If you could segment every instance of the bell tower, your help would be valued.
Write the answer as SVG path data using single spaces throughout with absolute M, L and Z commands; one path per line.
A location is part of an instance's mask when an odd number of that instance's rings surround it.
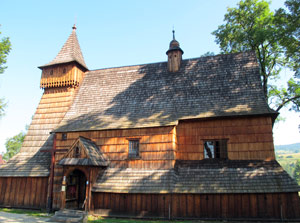
M 72 87 L 76 88 L 80 84 L 84 74 L 88 69 L 85 63 L 76 34 L 76 28 L 75 24 L 72 28 L 72 32 L 60 51 L 54 59 L 49 63 L 39 67 L 42 71 L 40 86 L 41 88 L 45 89 L 61 87 Z
M 171 72 L 176 72 L 180 69 L 180 65 L 182 60 L 182 56 L 184 52 L 183 51 L 180 47 L 179 43 L 175 38 L 175 32 L 173 29 L 173 39 L 170 43 L 170 45 L 168 50 L 166 53 L 168 56 L 168 71 Z

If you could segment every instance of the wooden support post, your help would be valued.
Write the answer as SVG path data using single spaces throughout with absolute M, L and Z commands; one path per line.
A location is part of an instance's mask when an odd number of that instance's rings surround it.
M 66 176 L 63 176 L 62 186 L 61 191 L 61 208 L 59 209 L 63 210 L 65 209 L 66 199 L 66 185 L 67 187 L 66 180 Z

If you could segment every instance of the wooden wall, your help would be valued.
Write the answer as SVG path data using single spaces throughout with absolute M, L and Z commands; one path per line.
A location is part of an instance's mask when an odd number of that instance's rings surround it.
M 0 177 L 0 207 L 4 207 L 27 208 L 42 209 L 46 208 L 47 202 L 48 177 Z
M 200 160 L 204 158 L 203 147 L 204 140 L 224 139 L 228 139 L 228 158 L 232 160 L 271 160 L 275 159 L 272 130 L 272 122 L 270 117 L 259 117 L 250 117 L 232 118 L 209 120 L 180 122 L 177 129 L 178 148 L 176 158 L 184 160 Z
M 174 141 L 175 131 L 174 127 L 160 127 L 158 128 L 128 129 L 122 130 L 111 130 L 95 131 L 81 132 L 67 133 L 67 140 L 63 141 L 61 133 L 57 133 L 56 149 L 69 149 L 77 138 L 81 136 L 88 138 L 95 142 L 97 145 L 108 157 L 110 161 L 110 167 L 146 168 L 161 168 L 165 169 L 172 168 L 173 161 L 175 158 L 175 146 Z M 139 153 L 140 159 L 128 159 L 128 145 L 129 139 L 140 139 L 140 148 Z M 64 155 L 60 153 L 56 155 L 56 160 L 60 160 Z
M 75 141 L 80 136 L 88 138 L 95 142 L 102 152 L 104 152 L 110 161 L 110 167 L 114 167 L 119 168 L 121 167 L 132 168 L 168 169 L 173 167 L 175 162 L 175 153 L 176 147 L 175 140 L 176 136 L 174 126 L 170 127 L 149 128 L 137 129 L 113 130 L 94 131 L 82 132 L 67 133 L 67 140 L 62 140 L 62 133 L 57 133 L 56 147 L 57 151 L 55 157 L 54 184 L 54 194 L 53 207 L 58 209 L 60 204 L 60 195 L 63 172 L 63 167 L 56 164 L 66 155 L 66 150 L 70 148 Z M 140 139 L 140 158 L 136 159 L 128 159 L 128 140 L 133 138 Z
M 170 213 L 171 218 L 219 218 L 226 219 L 235 218 L 248 219 L 254 218 L 277 219 L 287 219 L 300 218 L 300 203 L 298 193 L 253 194 L 168 194 L 126 194 L 104 193 L 93 193 L 92 208 L 97 215 L 103 213 L 104 208 L 109 215 L 124 215 L 147 216 L 156 216 L 168 218 Z

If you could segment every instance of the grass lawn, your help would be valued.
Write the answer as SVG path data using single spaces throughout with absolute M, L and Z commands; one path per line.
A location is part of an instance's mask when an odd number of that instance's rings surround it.
M 174 221 L 162 220 L 148 220 L 130 219 L 125 219 L 107 218 L 90 216 L 89 215 L 88 222 L 93 223 L 221 223 L 224 221 L 212 221 L 194 220 L 188 220 L 182 221 L 178 220 Z
M 51 217 L 52 215 L 45 212 L 42 212 L 38 210 L 34 210 L 18 209 L 1 208 L 0 207 L 0 211 L 9 213 L 18 214 L 25 214 L 29 216 L 38 217 Z

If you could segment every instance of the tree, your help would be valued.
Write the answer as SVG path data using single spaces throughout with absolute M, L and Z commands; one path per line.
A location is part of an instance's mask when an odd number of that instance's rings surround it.
M 2 37 L 0 40 L 0 74 L 4 73 L 4 70 L 8 67 L 5 67 L 5 65 L 7 61 L 7 57 L 11 49 L 11 45 L 10 41 L 8 37 Z M 4 101 L 5 100 L 0 98 L 0 117 L 3 116 L 4 112 L 4 109 L 6 105 L 4 102 Z M 0 38 L 1 36 L 1 31 L 0 33 Z
M 293 177 L 297 182 L 300 186 L 300 161 L 299 159 L 296 163 L 293 175 Z
M 288 0 L 284 3 L 288 10 L 288 12 L 284 9 L 281 8 L 276 11 L 275 17 L 275 21 L 279 29 L 278 33 L 280 44 L 284 47 L 284 51 L 286 62 L 291 69 L 295 72 L 296 77 L 300 78 L 300 0 Z M 294 92 L 298 91 L 297 94 L 299 95 L 299 81 L 291 80 L 291 88 L 297 87 L 291 90 Z M 293 108 L 296 110 L 300 110 L 299 106 L 300 104 L 300 99 L 299 96 L 294 104 L 293 102 Z
M 285 9 L 281 8 L 277 10 L 275 16 L 275 20 L 281 32 L 279 34 L 280 38 L 280 42 L 285 48 L 285 55 L 287 59 L 288 57 L 288 62 L 294 71 L 300 76 L 300 18 L 300 0 L 288 0 L 284 3 L 288 10 L 288 13 Z
M 219 45 L 222 53 L 232 53 L 251 50 L 255 52 L 260 66 L 260 71 L 264 93 L 266 100 L 272 106 L 274 110 L 278 111 L 283 107 L 290 103 L 293 103 L 294 109 L 299 110 L 300 100 L 300 83 L 291 78 L 287 83 L 287 88 L 279 87 L 276 84 L 279 78 L 280 71 L 282 67 L 290 65 L 284 56 L 284 52 L 288 52 L 286 47 L 282 42 L 283 37 L 284 39 L 282 28 L 273 12 L 269 8 L 269 3 L 263 0 L 243 0 L 238 3 L 237 8 L 228 8 L 224 18 L 225 24 L 220 26 L 212 34 L 216 36 L 216 41 Z M 287 0 L 291 2 L 295 0 Z M 280 20 L 283 22 L 286 20 Z
M 6 140 L 5 144 L 6 148 L 6 152 L 3 156 L 3 159 L 7 161 L 19 152 L 25 137 L 26 133 L 24 133 L 23 131 L 18 134 Z

